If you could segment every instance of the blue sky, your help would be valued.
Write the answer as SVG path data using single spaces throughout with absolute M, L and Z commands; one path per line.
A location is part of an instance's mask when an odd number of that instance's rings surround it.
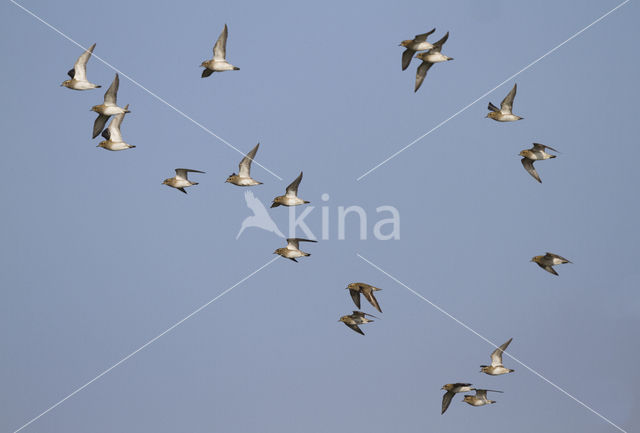
M 329 207 L 331 239 L 303 248 L 313 255 L 297 264 L 281 258 L 23 430 L 27 432 L 300 432 L 363 429 L 370 433 L 481 430 L 532 432 L 616 432 L 615 428 L 507 357 L 514 374 L 494 378 L 478 373 L 493 347 L 356 256 L 357 252 L 497 344 L 514 337 L 509 351 L 516 357 L 627 431 L 640 426 L 640 374 L 637 370 L 640 305 L 638 170 L 636 129 L 638 5 L 631 1 L 359 182 L 356 178 L 620 3 L 616 2 L 315 2 L 157 2 L 153 7 L 116 0 L 106 3 L 79 1 L 25 1 L 21 4 L 86 47 L 95 42 L 98 55 L 244 152 L 261 142 L 257 160 L 283 178 L 282 182 L 256 166 L 252 176 L 265 183 L 251 190 L 266 204 L 303 170 L 300 194 L 315 207 L 306 222 L 319 234 L 321 206 Z M 87 76 L 105 88 L 78 93 L 58 86 L 83 51 L 8 1 L 2 7 L 3 105 L 2 207 L 0 233 L 0 330 L 0 430 L 13 431 L 272 259 L 283 241 L 273 234 L 250 228 L 236 241 L 242 219 L 248 216 L 243 190 L 223 182 L 237 167 L 240 155 L 122 76 L 117 102 L 131 105 L 122 127 L 125 140 L 138 147 L 125 152 L 105 152 L 90 137 L 95 114 L 88 109 L 100 101 L 115 72 L 92 57 Z M 456 60 L 432 67 L 418 94 L 413 92 L 417 61 L 401 72 L 399 42 L 436 26 L 435 40 L 450 30 L 443 52 Z M 337 240 L 337 207 L 359 205 L 368 212 L 370 235 L 379 205 L 395 206 L 401 214 L 400 241 L 358 240 L 356 218 L 348 220 L 347 240 Z M 362 280 L 383 288 L 377 297 L 384 312 L 358 336 L 336 320 L 354 309 L 345 284 Z M 445 415 L 440 416 L 441 385 L 458 380 L 501 391 L 495 405 L 479 408 L 463 405 L 458 395 Z M 241 69 L 200 79 L 201 68 L 225 22 L 230 27 L 226 58 Z M 536 141 L 560 150 L 558 158 L 535 164 L 544 183 L 538 184 L 521 167 L 517 153 Z M 513 110 L 525 120 L 502 125 L 485 118 L 487 102 L 499 103 L 516 81 L 519 87 Z M 204 170 L 186 196 L 161 184 L 178 166 Z M 542 271 L 528 259 L 549 250 L 575 262 L 558 267 L 559 278 Z M 282 231 L 287 227 L 288 209 L 269 209 Z

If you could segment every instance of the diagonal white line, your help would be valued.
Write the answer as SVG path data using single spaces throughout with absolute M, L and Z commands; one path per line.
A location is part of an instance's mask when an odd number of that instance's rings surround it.
M 417 292 L 375 264 L 358 253 L 355 253 L 358 257 L 397 283 L 402 286 L 421 299 L 426 302 L 439 311 L 495 348 L 500 347 L 473 329 L 469 326 Z M 626 431 L 604 416 L 550 380 L 506 351 L 502 352 L 532 373 L 552 386 L 567 396 L 623 433 L 627 433 Z
M 510 76 L 490 90 L 486 92 L 476 99 L 455 113 L 438 124 L 434 127 L 375 166 L 367 171 L 355 180 L 359 181 L 409 148 L 419 141 L 438 129 L 491 93 L 499 88 L 512 79 L 516 77 L 564 45 L 578 36 L 603 19 L 630 1 L 631 0 L 625 0 L 617 6 L 606 13 L 573 35 L 527 65 L 515 73 Z
M 22 430 L 72 397 L 123 363 L 186 321 L 229 292 L 262 270 L 278 259 L 277 256 L 245 277 L 185 317 L 132 352 L 110 367 L 105 370 L 83 385 L 78 388 L 56 403 L 29 421 L 13 432 L 16 433 Z
M 137 81 L 114 66 L 97 55 L 92 53 L 92 57 L 94 57 L 108 67 L 121 75 L 146 92 L 150 95 L 170 108 L 209 134 L 216 138 L 229 147 L 244 156 L 246 154 L 224 139 L 167 101 L 141 84 Z M 12 3 L 69 41 L 80 48 L 86 51 L 88 49 L 58 29 L 41 18 L 30 10 L 21 5 L 14 0 L 8 0 Z M 258 162 L 254 160 L 254 163 L 281 181 L 283 180 L 282 178 Z

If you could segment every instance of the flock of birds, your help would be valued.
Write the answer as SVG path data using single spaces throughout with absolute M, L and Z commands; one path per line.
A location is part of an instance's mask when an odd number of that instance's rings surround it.
M 90 109 L 98 114 L 93 129 L 93 139 L 101 134 L 104 138 L 97 146 L 110 151 L 118 151 L 136 148 L 124 141 L 120 130 L 125 114 L 129 113 L 129 105 L 122 107 L 117 106 L 117 95 L 119 84 L 118 73 L 106 92 L 102 104 L 94 106 Z M 422 61 L 416 72 L 415 92 L 421 87 L 428 71 L 433 64 L 454 60 L 440 52 L 449 35 L 449 31 L 439 40 L 432 44 L 427 41 L 428 36 L 435 32 L 435 28 L 428 32 L 417 35 L 411 40 L 402 41 L 400 45 L 406 48 L 402 55 L 402 70 L 406 70 L 414 56 Z M 374 321 L 367 317 L 378 318 L 361 310 L 361 295 L 379 312 L 383 313 L 374 293 L 382 289 L 365 283 L 349 283 L 347 288 L 354 303 L 358 309 L 338 319 L 355 332 L 364 335 L 360 326 Z M 475 388 L 469 383 L 450 383 L 443 385 L 442 414 L 447 410 L 455 394 L 474 391 L 476 395 L 465 395 L 463 401 L 473 406 L 482 406 L 496 402 L 487 398 L 487 392 L 503 392 L 494 390 Z M 227 24 L 213 47 L 213 59 L 202 62 L 202 79 L 215 73 L 240 69 L 226 61 Z M 60 85 L 75 90 L 88 90 L 102 87 L 87 80 L 86 66 L 95 48 L 95 43 L 82 54 L 68 73 L 71 78 Z M 259 148 L 259 143 L 239 162 L 239 171 L 228 176 L 226 182 L 237 186 L 246 187 L 263 184 L 251 177 L 250 168 Z M 515 84 L 498 108 L 489 101 L 487 117 L 500 122 L 511 122 L 523 119 L 512 112 L 517 85 Z M 521 150 L 522 164 L 527 172 L 539 182 L 540 178 L 533 165 L 534 161 L 550 159 L 557 157 L 546 152 L 547 149 L 556 152 L 552 147 L 534 142 L 532 149 Z M 271 207 L 303 205 L 310 202 L 298 197 L 298 189 L 303 176 L 301 171 L 297 178 L 287 186 L 285 194 L 274 198 Z M 514 371 L 503 366 L 502 355 L 513 339 L 510 339 L 491 353 L 491 366 L 481 366 L 481 372 L 494 376 L 510 373 Z M 187 194 L 186 188 L 199 184 L 188 179 L 188 173 L 206 173 L 200 170 L 176 168 L 174 177 L 166 179 L 161 183 Z M 300 242 L 318 242 L 314 240 L 299 238 L 289 238 L 285 247 L 276 249 L 273 253 L 296 262 L 298 258 L 311 256 L 300 249 Z M 572 262 L 558 255 L 548 252 L 544 255 L 535 256 L 530 260 L 548 272 L 558 275 L 553 266 Z M 110 124 L 105 128 L 106 122 L 112 117 Z

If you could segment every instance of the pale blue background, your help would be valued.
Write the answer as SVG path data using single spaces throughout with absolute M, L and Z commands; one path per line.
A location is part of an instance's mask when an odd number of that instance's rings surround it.
M 496 378 L 480 374 L 478 366 L 489 361 L 490 346 L 355 256 L 357 251 L 498 344 L 513 336 L 513 354 L 630 432 L 640 427 L 639 357 L 640 295 L 637 130 L 639 7 L 634 0 L 521 75 L 514 109 L 526 120 L 504 125 L 485 119 L 487 101 L 501 102 L 513 80 L 360 182 L 355 178 L 618 4 L 614 1 L 298 2 L 144 2 L 27 1 L 23 4 L 85 46 L 97 41 L 96 53 L 246 152 L 260 140 L 258 160 L 284 178 L 282 182 L 255 166 L 253 176 L 265 183 L 252 191 L 267 203 L 304 169 L 300 196 L 321 207 L 321 193 L 330 193 L 332 240 L 304 247 L 313 255 L 297 264 L 281 259 L 24 430 L 28 432 L 292 432 L 366 431 L 375 432 L 615 432 L 614 428 L 509 359 L 516 373 Z M 94 58 L 88 65 L 89 78 L 105 88 L 81 93 L 58 87 L 82 51 L 7 1 L 1 9 L 2 101 L 0 271 L 0 430 L 9 433 L 271 259 L 282 241 L 272 234 L 251 228 L 235 241 L 241 221 L 248 215 L 242 189 L 223 183 L 241 157 L 122 77 L 118 101 L 132 107 L 123 124 L 123 137 L 137 149 L 110 154 L 89 138 L 95 116 L 88 108 L 100 102 L 115 73 Z M 370 234 L 378 205 L 394 205 L 401 211 L 401 241 L 358 240 L 354 217 L 347 241 L 336 241 L 338 205 L 361 205 L 370 213 Z M 401 72 L 399 41 L 437 27 L 434 40 L 450 30 L 444 52 L 456 60 L 433 67 L 419 93 L 413 94 L 416 64 Z M 355 307 L 344 288 L 350 281 L 364 281 L 383 287 L 378 297 L 384 312 L 360 337 L 336 321 Z M 491 407 L 472 408 L 455 399 L 446 415 L 440 416 L 441 385 L 456 380 L 505 391 Z M 225 22 L 229 25 L 228 60 L 242 69 L 201 79 L 199 64 L 206 59 Z M 539 185 L 522 169 L 517 154 L 536 140 L 562 151 L 557 159 L 536 164 L 544 183 Z M 159 183 L 182 166 L 206 171 L 186 196 Z M 561 254 L 575 263 L 558 267 L 560 278 L 546 273 L 527 260 L 548 250 Z M 288 211 L 280 207 L 269 211 L 285 231 Z M 320 232 L 320 208 L 307 219 L 315 232 Z

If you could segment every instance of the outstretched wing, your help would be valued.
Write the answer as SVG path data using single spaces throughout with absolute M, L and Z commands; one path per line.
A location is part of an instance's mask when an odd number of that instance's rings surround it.
M 422 42 L 426 41 L 428 36 L 435 32 L 436 29 L 434 27 L 432 30 L 426 33 L 420 34 L 415 36 L 414 41 L 417 42 Z
M 185 180 L 188 180 L 188 172 L 202 173 L 206 173 L 205 172 L 197 170 L 191 169 L 181 168 L 177 168 L 175 169 L 176 177 L 181 178 Z
M 501 103 L 501 107 L 500 111 L 505 114 L 507 114 L 512 113 L 513 103 L 517 90 L 517 84 L 514 84 L 513 88 L 512 89 L 503 100 Z
M 225 60 L 226 56 L 226 45 L 228 34 L 228 29 L 226 23 L 224 28 L 216 42 L 213 48 L 213 60 Z
M 443 396 L 442 403 L 442 407 L 441 414 L 444 414 L 445 412 L 448 408 L 455 394 L 455 393 L 451 391 L 447 391 Z
M 440 52 L 444 43 L 448 40 L 449 34 L 449 32 L 447 32 L 442 38 L 433 44 L 433 49 L 432 47 L 431 52 L 435 53 L 436 52 Z
M 558 152 L 557 150 L 549 146 L 544 145 L 539 143 L 533 143 L 533 150 L 536 151 L 543 151 L 546 149 L 548 149 L 554 151 L 554 152 Z
M 353 301 L 357 308 L 361 308 L 360 299 L 360 292 L 356 290 L 349 289 L 350 294 Z
M 303 172 L 301 172 L 299 176 L 286 188 L 286 194 L 284 194 L 288 197 L 295 197 L 297 196 L 298 188 L 303 176 Z
M 512 340 L 512 338 L 511 338 L 491 353 L 491 365 L 495 367 L 496 366 L 501 366 L 503 361 L 502 360 L 502 355 L 504 351 L 508 347 Z
M 370 288 L 365 288 L 362 292 L 365 297 L 369 302 L 372 306 L 373 306 L 380 312 L 382 312 L 378 302 L 373 293 L 373 290 Z
M 74 70 L 75 72 L 73 78 L 80 81 L 86 81 L 86 65 L 88 61 L 91 56 L 96 45 L 95 43 L 88 49 L 79 57 L 74 65 Z
M 115 77 L 112 83 L 105 93 L 104 98 L 104 103 L 111 105 L 117 105 L 117 94 L 119 86 L 119 75 L 116 73 Z
M 407 49 L 403 52 L 402 57 L 402 70 L 406 70 L 408 67 L 414 54 L 415 54 L 415 51 L 411 49 Z
M 99 114 L 94 122 L 93 133 L 92 139 L 98 136 L 104 129 L 106 123 L 110 116 L 102 115 L 104 114 Z
M 522 157 L 521 162 L 523 166 L 530 175 L 539 182 L 541 183 L 541 180 L 538 174 L 533 165 L 534 161 L 527 158 L 523 158 Z
M 241 161 L 239 165 L 239 177 L 250 177 L 250 170 L 251 164 L 258 150 L 259 142 Z
M 427 72 L 433 64 L 429 62 L 423 61 L 421 65 L 418 67 L 416 75 L 416 79 L 414 91 L 415 93 L 420 88 L 427 74 Z
M 345 323 L 346 327 L 347 326 L 356 332 L 362 335 L 365 335 L 363 331 L 361 330 L 357 324 L 353 323 L 354 324 Z
M 119 142 L 123 141 L 120 128 L 123 120 L 126 113 L 122 113 L 112 117 L 112 119 L 106 131 L 110 137 L 104 137 L 114 142 Z M 124 108 L 126 112 L 128 109 L 129 105 L 127 104 Z M 103 132 L 103 136 L 105 135 Z

